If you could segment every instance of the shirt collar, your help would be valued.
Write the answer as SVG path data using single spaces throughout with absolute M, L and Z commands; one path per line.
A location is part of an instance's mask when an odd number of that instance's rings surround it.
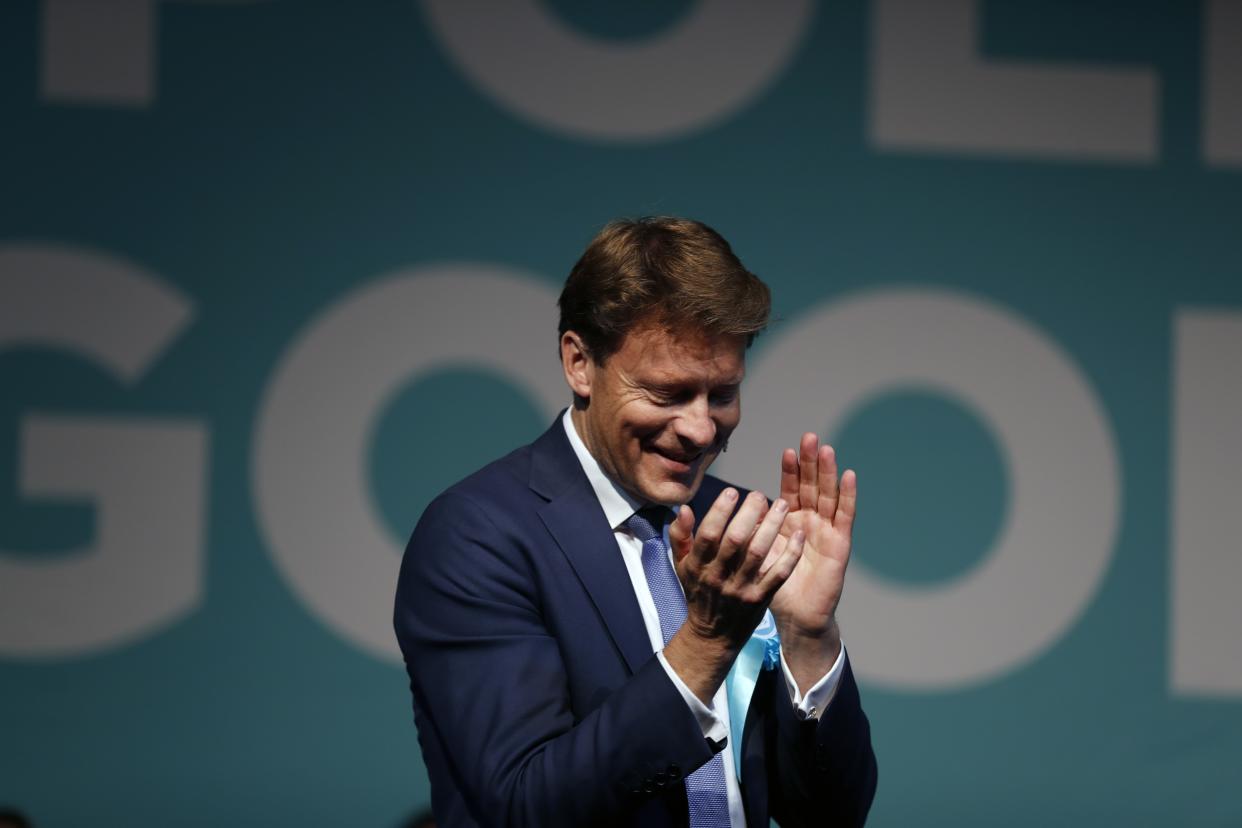
M 577 431 L 571 415 L 573 408 L 567 408 L 562 418 L 563 425 L 572 448 L 589 481 L 610 526 L 615 530 L 623 528 L 626 520 L 645 504 L 631 496 L 608 477 L 583 442 Z

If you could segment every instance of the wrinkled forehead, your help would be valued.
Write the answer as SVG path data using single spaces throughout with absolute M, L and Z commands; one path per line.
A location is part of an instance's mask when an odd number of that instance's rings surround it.
M 666 380 L 674 380 L 691 377 L 719 384 L 741 383 L 745 373 L 746 337 L 741 335 L 711 333 L 695 328 L 676 329 L 665 326 L 647 325 L 632 331 L 625 336 L 618 351 L 610 358 L 623 371 Z

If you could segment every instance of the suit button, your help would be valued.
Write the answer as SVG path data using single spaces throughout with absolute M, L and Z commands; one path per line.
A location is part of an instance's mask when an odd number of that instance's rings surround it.
M 630 790 L 630 794 L 636 797 L 640 797 L 643 795 L 643 791 L 637 787 Z
M 643 784 L 643 789 L 644 793 L 650 794 L 654 792 L 655 787 L 651 778 L 647 778 Z
M 669 780 L 669 776 L 663 771 L 657 771 L 654 775 L 655 784 L 659 787 L 665 787 Z
M 680 769 L 678 765 L 672 762 L 668 767 L 668 774 L 672 777 L 676 778 L 680 776 Z

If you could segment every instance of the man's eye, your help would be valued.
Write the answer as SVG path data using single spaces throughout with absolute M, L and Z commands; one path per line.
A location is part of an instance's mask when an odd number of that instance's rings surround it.
M 737 389 L 729 389 L 715 392 L 711 396 L 711 401 L 716 404 L 728 404 L 734 401 L 737 397 L 738 393 Z

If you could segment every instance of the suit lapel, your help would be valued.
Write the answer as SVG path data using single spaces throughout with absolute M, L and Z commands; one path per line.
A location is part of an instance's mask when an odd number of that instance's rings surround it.
M 549 501 L 539 512 L 540 517 L 585 588 L 630 670 L 634 672 L 652 656 L 652 649 L 637 601 L 630 586 L 630 579 L 612 530 L 574 453 L 559 418 L 532 446 L 531 488 Z

